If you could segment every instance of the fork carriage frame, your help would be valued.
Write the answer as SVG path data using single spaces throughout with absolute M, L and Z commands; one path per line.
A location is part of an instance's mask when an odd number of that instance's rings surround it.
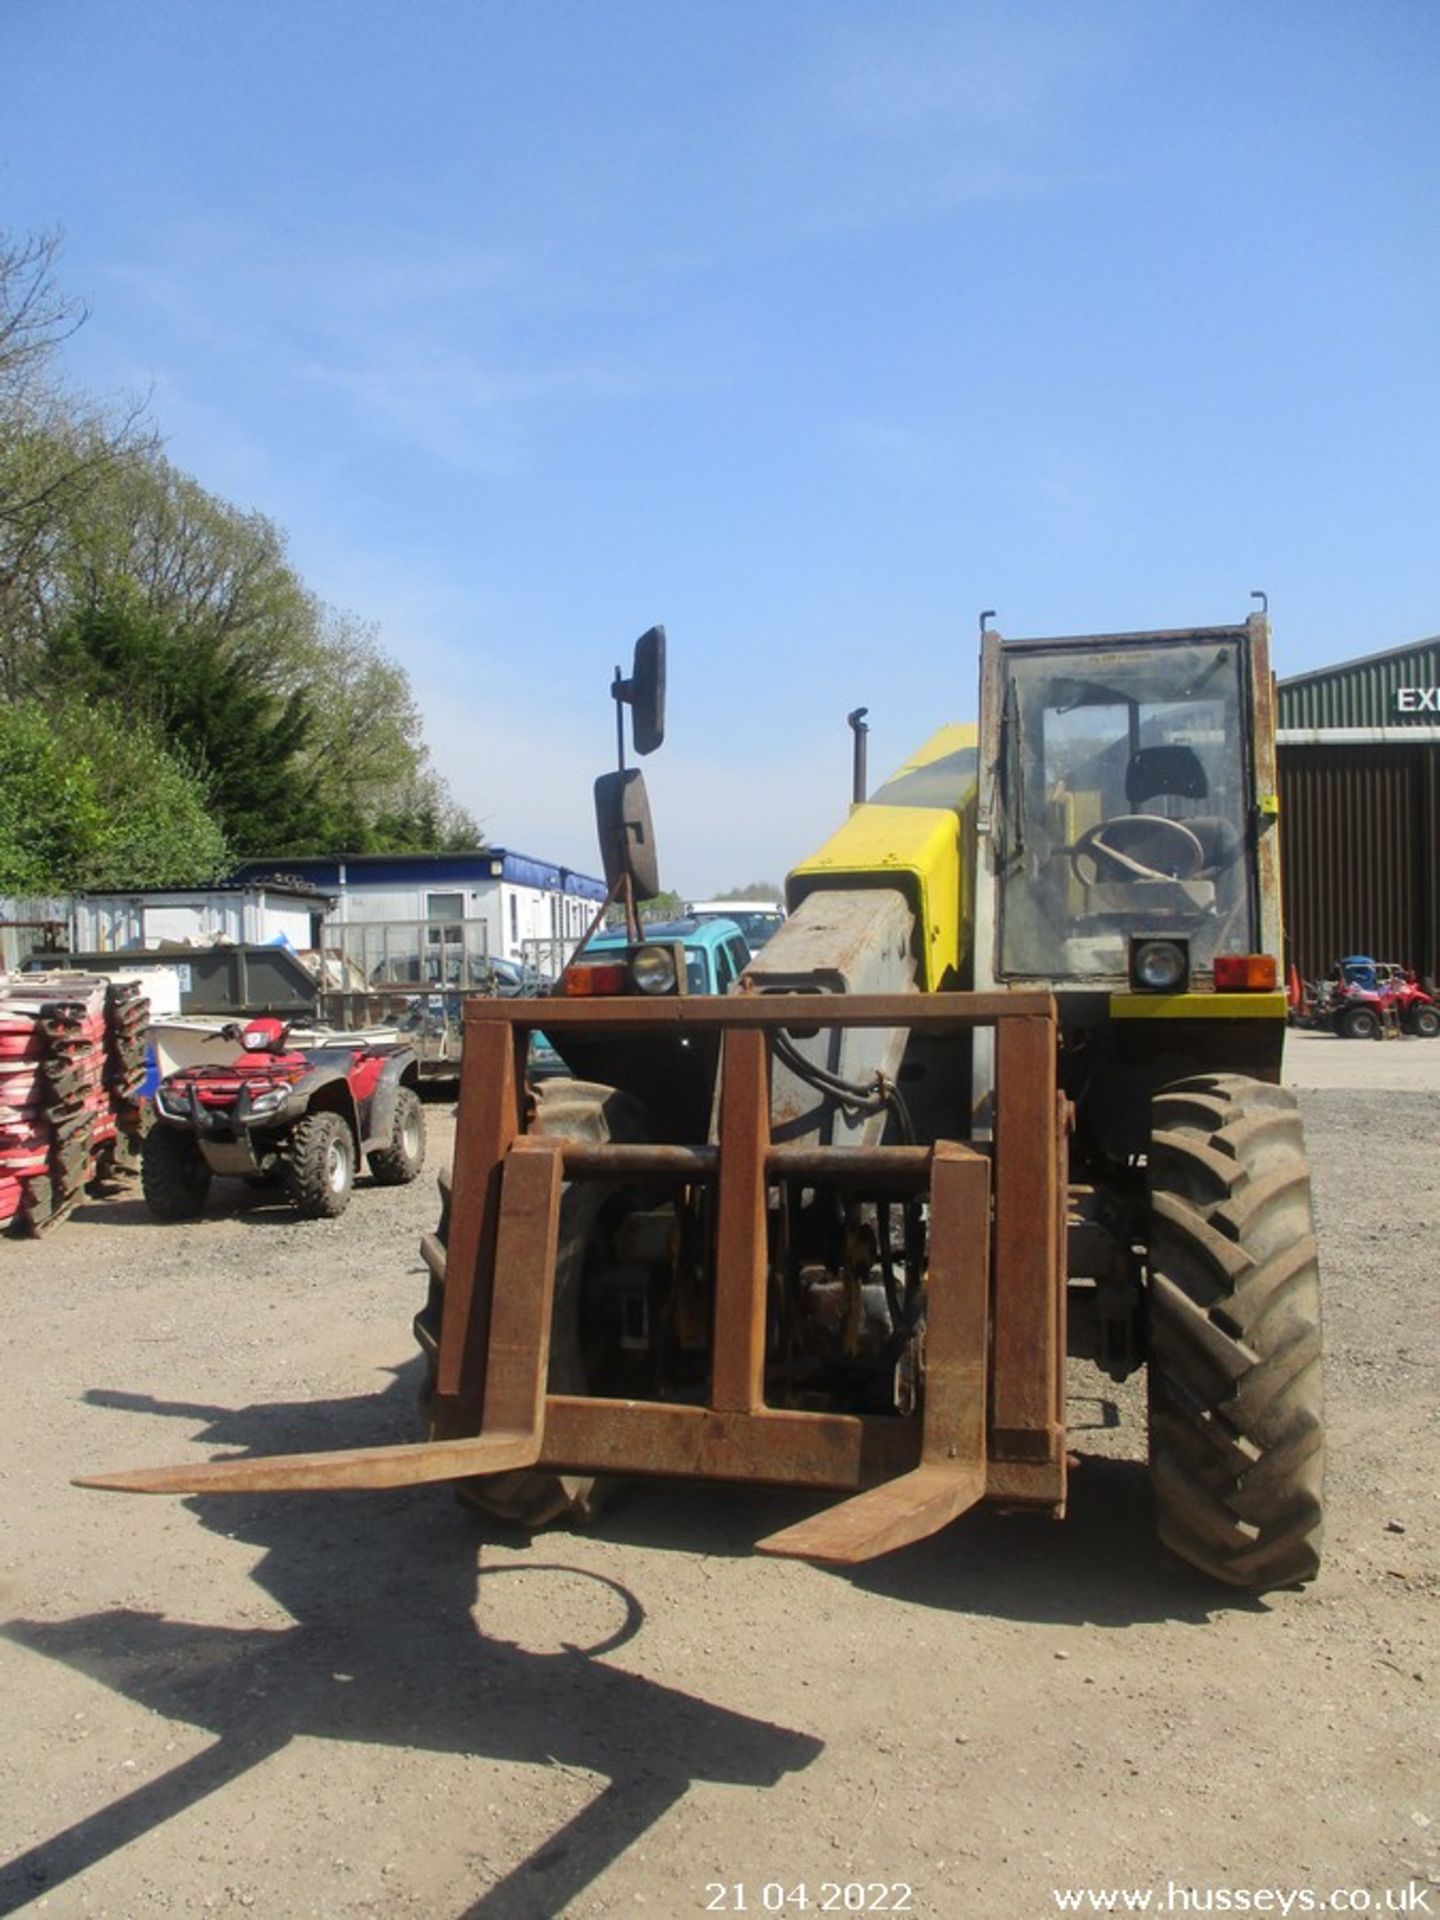
M 466 1012 L 445 1287 L 432 1418 L 434 1442 L 480 1438 L 552 1470 L 725 1479 L 847 1492 L 852 1498 L 760 1543 L 763 1551 L 842 1561 L 860 1560 L 930 1533 L 982 1499 L 1064 1510 L 1066 1458 L 1064 1438 L 1066 1105 L 1056 1089 L 1056 1006 L 1047 992 L 864 996 L 786 994 L 662 1000 L 472 1002 Z M 923 1412 L 917 1417 L 821 1413 L 768 1407 L 764 1398 L 768 1191 L 786 1180 L 928 1194 L 930 1213 Z M 609 1399 L 546 1391 L 562 1186 L 583 1177 L 716 1182 L 715 1296 L 709 1405 Z M 921 1147 L 786 1148 L 770 1141 L 770 1050 L 777 1029 L 896 1027 L 933 1032 L 986 1027 L 995 1031 L 995 1138 L 979 1146 L 943 1140 Z M 523 1066 L 531 1029 L 562 1037 L 567 1030 L 720 1035 L 718 1142 L 710 1146 L 594 1145 L 529 1134 Z

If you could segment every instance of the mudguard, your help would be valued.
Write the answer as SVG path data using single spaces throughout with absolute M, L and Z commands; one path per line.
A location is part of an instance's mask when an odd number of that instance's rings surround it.
M 386 1059 L 367 1105 L 362 1105 L 363 1127 L 362 1150 L 368 1151 L 372 1145 L 388 1145 L 393 1130 L 395 1109 L 398 1092 L 402 1085 L 418 1086 L 418 1060 L 410 1048 L 402 1048 Z

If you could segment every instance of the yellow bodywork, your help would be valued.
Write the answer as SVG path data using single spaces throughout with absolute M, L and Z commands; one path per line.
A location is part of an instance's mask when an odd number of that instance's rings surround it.
M 795 868 L 787 880 L 787 902 L 792 911 L 813 889 L 841 884 L 896 886 L 911 903 L 922 931 L 919 986 L 930 992 L 958 974 L 968 954 L 967 846 L 977 788 L 978 730 L 974 725 L 947 725 L 941 729 L 868 800 L 854 805 L 847 821 L 812 857 Z
M 1242 992 L 1162 994 L 1111 994 L 1109 1003 L 1111 1017 L 1115 1019 L 1269 1019 L 1285 1022 L 1288 1012 L 1287 996 L 1283 990 Z

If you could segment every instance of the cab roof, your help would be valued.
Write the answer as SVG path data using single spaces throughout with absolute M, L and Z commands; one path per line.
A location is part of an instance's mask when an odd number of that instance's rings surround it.
M 740 928 L 730 919 L 712 918 L 701 921 L 686 918 L 671 921 L 643 923 L 641 929 L 642 941 L 680 942 L 687 946 L 713 950 L 730 937 L 744 940 Z M 627 930 L 623 926 L 606 930 L 589 940 L 586 951 L 626 949 L 632 944 Z

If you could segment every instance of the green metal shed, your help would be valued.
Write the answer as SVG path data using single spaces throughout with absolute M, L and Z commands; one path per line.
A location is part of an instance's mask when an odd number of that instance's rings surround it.
M 1308 980 L 1322 977 L 1343 955 L 1361 952 L 1408 965 L 1433 984 L 1440 976 L 1440 635 L 1395 649 L 1330 666 L 1280 682 L 1277 703 L 1282 845 L 1288 958 Z

